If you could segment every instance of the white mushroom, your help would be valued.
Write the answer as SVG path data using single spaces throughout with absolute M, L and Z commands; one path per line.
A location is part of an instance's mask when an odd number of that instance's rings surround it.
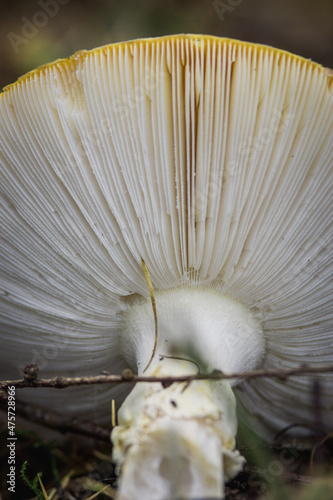
M 43 376 L 96 374 L 105 368 L 115 374 L 127 366 L 140 374 L 193 374 L 200 370 L 245 371 L 258 367 L 289 368 L 303 363 L 322 364 L 332 361 L 332 238 L 333 73 L 302 58 L 272 48 L 206 36 L 182 35 L 110 45 L 38 68 L 4 90 L 0 97 L 1 242 L 1 378 L 18 378 L 26 364 L 37 363 Z M 114 457 L 122 471 L 119 493 L 121 500 L 206 497 L 222 496 L 224 481 L 238 473 L 244 461 L 235 447 L 237 424 L 234 390 L 237 381 L 200 381 L 163 386 L 159 383 L 136 385 L 119 410 L 119 426 L 113 429 Z M 268 378 L 241 383 L 242 391 L 235 391 L 247 419 L 260 422 L 267 435 L 296 421 L 312 425 L 310 377 L 295 377 L 284 381 Z M 18 393 L 18 397 L 58 411 L 101 421 L 109 414 L 110 399 L 122 391 L 101 386 L 62 391 L 29 389 Z M 154 319 L 141 259 L 145 260 L 155 293 L 158 327 L 156 353 L 150 363 L 155 337 Z M 322 386 L 322 402 L 326 419 L 333 418 L 332 378 L 318 376 Z

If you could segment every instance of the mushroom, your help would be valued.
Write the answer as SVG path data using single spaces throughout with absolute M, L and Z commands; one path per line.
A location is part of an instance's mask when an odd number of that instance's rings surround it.
M 125 366 L 144 375 L 179 375 L 220 370 L 225 373 L 244 372 L 256 368 L 292 368 L 302 363 L 319 364 L 332 360 L 332 260 L 330 255 L 332 231 L 333 77 L 330 71 L 313 62 L 274 48 L 200 35 L 180 35 L 115 44 L 75 54 L 71 58 L 40 67 L 4 89 L 0 96 L 1 240 L 1 338 L 3 353 L 1 376 L 17 378 L 26 364 L 37 363 L 43 376 L 96 374 L 105 369 L 118 374 Z M 282 381 L 270 377 L 248 381 L 198 380 L 187 383 L 138 383 L 123 402 L 118 414 L 118 426 L 112 431 L 113 455 L 121 472 L 119 498 L 153 500 L 165 498 L 222 497 L 225 482 L 240 470 L 244 460 L 234 446 L 237 429 L 236 397 L 246 418 L 259 423 L 266 436 L 296 421 L 312 425 L 311 382 L 308 377 L 297 377 Z M 111 397 L 124 398 L 125 388 L 88 387 L 60 391 L 27 389 L 18 397 L 61 412 L 101 421 L 109 414 Z M 326 419 L 333 417 L 332 379 L 318 374 L 322 389 L 322 403 Z M 157 338 L 150 294 L 141 263 L 143 259 L 148 270 L 156 305 Z

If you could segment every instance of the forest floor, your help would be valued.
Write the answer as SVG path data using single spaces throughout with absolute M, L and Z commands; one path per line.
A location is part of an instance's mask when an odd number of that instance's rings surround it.
M 17 430 L 16 453 L 15 461 L 16 477 L 15 495 L 8 492 L 5 475 L 2 475 L 0 489 L 2 493 L 0 500 L 27 500 L 31 499 L 66 500 L 78 499 L 82 500 L 95 499 L 102 500 L 114 498 L 116 487 L 116 477 L 114 467 L 111 461 L 111 444 L 106 442 L 71 435 L 69 439 L 60 443 L 55 440 L 44 440 L 33 431 Z M 248 459 L 244 469 L 235 479 L 226 484 L 226 500 L 333 500 L 333 434 L 318 436 L 317 442 L 302 442 L 299 438 L 290 440 L 280 437 L 271 444 L 260 442 L 253 435 L 245 444 L 239 443 L 240 452 Z M 0 433 L 0 468 L 5 471 L 8 458 L 8 450 L 6 446 L 7 428 Z

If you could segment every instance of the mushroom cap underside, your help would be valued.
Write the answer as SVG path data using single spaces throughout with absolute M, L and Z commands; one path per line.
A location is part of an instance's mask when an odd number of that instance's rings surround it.
M 17 378 L 25 365 L 37 362 L 42 376 L 94 374 L 104 369 L 118 373 L 125 365 L 118 347 L 120 299 L 133 294 L 149 296 L 140 260 L 144 258 L 155 290 L 192 286 L 208 287 L 237 300 L 251 310 L 262 324 L 267 348 L 262 368 L 290 368 L 302 363 L 321 364 L 331 362 L 333 355 L 332 326 L 332 216 L 331 205 L 333 150 L 333 72 L 297 56 L 268 47 L 208 36 L 180 35 L 106 46 L 46 65 L 22 77 L 0 95 L 1 242 L 1 337 L 5 350 L 1 367 L 2 378 Z M 244 382 L 237 394 L 248 411 L 274 431 L 296 421 L 312 424 L 311 377 L 294 377 L 285 381 L 269 378 Z M 33 390 L 35 402 L 95 419 L 109 413 L 109 388 L 72 388 L 71 402 L 67 392 Z M 321 396 L 326 418 L 333 418 L 332 376 L 320 375 Z M 19 397 L 31 399 L 31 391 L 23 391 Z

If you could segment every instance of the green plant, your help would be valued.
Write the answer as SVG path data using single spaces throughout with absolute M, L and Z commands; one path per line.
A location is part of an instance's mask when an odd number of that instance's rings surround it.
M 36 495 L 38 499 L 39 500 L 44 500 L 44 496 L 42 492 L 39 487 L 39 483 L 38 474 L 41 478 L 42 474 L 42 473 L 37 473 L 33 480 L 30 480 L 27 474 L 26 470 L 28 465 L 28 461 L 27 460 L 23 462 L 20 472 L 21 476 L 25 483 Z

